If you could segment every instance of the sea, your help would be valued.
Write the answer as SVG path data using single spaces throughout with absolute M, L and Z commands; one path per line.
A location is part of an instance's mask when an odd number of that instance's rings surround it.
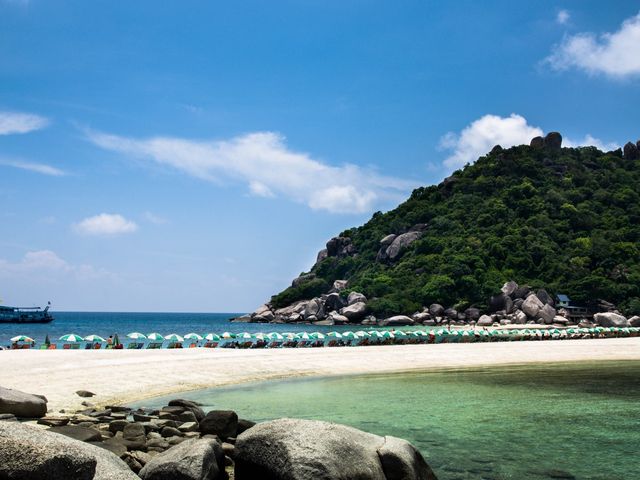
M 379 435 L 391 435 L 409 440 L 422 452 L 440 480 L 546 480 L 550 479 L 581 480 L 627 480 L 638 477 L 637 449 L 640 444 L 640 361 L 621 362 L 611 361 L 595 363 L 562 363 L 373 375 L 271 381 L 183 393 L 179 396 L 201 402 L 204 409 L 233 409 L 240 417 L 259 421 L 288 417 L 332 421 L 349 425 Z M 172 397 L 163 397 L 140 402 L 131 406 L 162 407 Z
M 139 313 L 115 312 L 54 312 L 52 314 L 56 320 L 47 324 L 0 324 L 0 345 L 6 346 L 10 343 L 10 339 L 19 335 L 27 335 L 40 344 L 48 334 L 50 342 L 54 342 L 62 336 L 71 333 L 84 337 L 94 334 L 107 338 L 108 336 L 118 334 L 121 340 L 127 333 L 136 332 L 146 334 L 156 332 L 166 336 L 172 333 L 183 335 L 193 332 L 203 335 L 210 333 L 222 333 L 226 331 L 233 333 L 283 332 L 348 330 L 354 327 L 318 326 L 299 324 L 278 324 L 230 323 L 230 319 L 241 315 L 244 313 L 155 313 L 151 312 Z

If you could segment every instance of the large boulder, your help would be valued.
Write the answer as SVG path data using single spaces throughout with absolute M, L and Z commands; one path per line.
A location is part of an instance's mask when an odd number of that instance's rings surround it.
M 552 295 L 551 295 L 544 289 L 539 289 L 536 293 L 536 295 L 540 301 L 544 304 L 545 304 L 549 305 L 553 307 L 555 304 L 555 302 Z
M 327 242 L 326 247 L 328 257 L 340 257 L 340 258 L 354 255 L 356 251 L 355 247 L 352 243 L 351 238 L 347 237 L 334 237 Z
M 562 143 L 562 135 L 558 132 L 549 132 L 544 138 L 544 146 L 551 150 L 560 150 Z
M 205 417 L 205 413 L 202 409 L 198 403 L 189 400 L 183 399 L 174 399 L 168 402 L 168 406 L 177 406 L 182 407 L 194 414 L 195 418 L 198 422 Z
M 352 305 L 356 303 L 361 302 L 366 303 L 367 299 L 365 295 L 361 293 L 357 292 L 350 292 L 347 298 L 347 305 Z
M 321 298 L 314 298 L 309 301 L 306 306 L 304 313 L 304 318 L 308 319 L 312 316 L 316 317 L 316 319 L 320 318 L 324 318 L 324 306 L 323 302 Z
M 237 432 L 238 420 L 238 416 L 234 411 L 226 410 L 214 410 L 207 413 L 207 415 L 200 422 L 200 431 L 203 435 L 208 434 L 217 435 L 220 439 L 225 439 L 229 437 L 235 437 Z
M 552 324 L 556 315 L 556 309 L 549 305 L 550 304 L 546 304 L 538 311 L 538 318 L 545 324 Z
M 320 421 L 285 419 L 280 419 L 259 424 L 238 436 L 235 447 L 235 479 L 240 480 L 256 479 L 283 480 L 346 480 L 350 479 L 367 480 L 436 480 L 434 474 L 415 447 L 403 440 L 392 437 L 381 437 L 349 427 Z
M 380 241 L 381 248 L 382 247 L 387 247 L 392 244 L 395 239 L 397 238 L 397 234 L 390 234 L 383 237 Z
M 148 461 L 139 473 L 140 478 L 144 480 L 212 480 L 226 478 L 224 471 L 224 454 L 221 446 L 216 440 L 208 438 L 187 440 L 157 455 Z
M 536 295 L 532 294 L 527 297 L 522 304 L 521 309 L 529 318 L 534 319 L 538 318 L 539 311 L 545 306 Z
M 22 392 L 22 391 L 5 388 L 0 386 L 0 414 L 6 413 L 15 415 L 16 417 L 29 418 L 39 418 L 45 416 L 47 412 L 47 400 L 44 396 Z
M 476 324 L 478 326 L 490 326 L 494 323 L 493 318 L 486 314 L 481 316 L 478 320 Z
M 628 327 L 629 323 L 625 317 L 619 314 L 612 312 L 606 312 L 602 313 L 597 313 L 593 316 L 595 323 L 603 327 Z
M 325 312 L 337 311 L 345 306 L 345 302 L 343 298 L 336 292 L 328 294 L 326 298 L 324 304 L 324 308 Z
M 418 239 L 422 236 L 422 232 L 415 231 L 411 231 L 397 236 L 387 248 L 385 252 L 387 258 L 394 260 L 399 257 L 402 251 L 406 249 L 409 245 Z
M 295 288 L 299 286 L 316 278 L 316 274 L 314 273 L 306 273 L 308 274 L 303 274 L 294 279 L 291 286 Z
M 514 281 L 510 281 L 505 283 L 501 289 L 502 293 L 513 298 L 513 296 L 514 292 L 519 288 L 518 284 Z
M 429 312 L 432 317 L 440 317 L 444 315 L 445 309 L 442 305 L 438 304 L 431 304 L 429 307 Z
M 367 305 L 363 302 L 358 302 L 341 309 L 339 313 L 343 316 L 347 318 L 351 322 L 356 322 L 366 316 L 367 310 Z
M 501 310 L 505 310 L 507 299 L 509 298 L 506 294 L 501 292 L 500 294 L 491 297 L 489 301 L 489 310 L 492 312 L 500 311 Z
M 624 154 L 624 158 L 630 160 L 635 160 L 639 158 L 640 158 L 639 150 L 638 149 L 637 145 L 631 142 L 628 142 L 628 143 L 624 145 L 623 150 Z
M 33 426 L 14 422 L 0 422 L 0 478 L 32 480 L 80 480 L 84 479 L 103 480 L 134 480 L 138 478 L 121 459 L 112 453 L 102 448 L 61 435 L 54 434 Z
M 48 431 L 54 433 L 66 436 L 82 442 L 98 442 L 102 441 L 102 435 L 97 429 L 75 425 L 66 425 L 62 426 L 54 426 L 48 429 Z
M 640 316 L 634 316 L 628 319 L 629 326 L 634 327 L 640 327 Z
M 379 324 L 381 326 L 401 326 L 414 325 L 414 320 L 408 316 L 402 315 L 396 315 L 380 321 Z
M 476 321 L 480 318 L 481 314 L 480 310 L 479 309 L 474 307 L 470 307 L 465 310 L 464 313 L 465 316 L 468 321 Z

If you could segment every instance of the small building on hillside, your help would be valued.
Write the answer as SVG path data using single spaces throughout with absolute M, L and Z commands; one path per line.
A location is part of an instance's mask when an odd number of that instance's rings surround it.
M 566 295 L 564 294 L 558 294 L 557 297 L 557 307 L 562 308 L 566 308 L 570 306 L 571 299 Z
M 569 313 L 572 318 L 584 317 L 589 315 L 589 309 L 585 307 L 580 306 L 572 305 L 571 299 L 565 294 L 557 294 L 556 297 L 557 302 L 556 307 L 559 309 L 566 309 Z

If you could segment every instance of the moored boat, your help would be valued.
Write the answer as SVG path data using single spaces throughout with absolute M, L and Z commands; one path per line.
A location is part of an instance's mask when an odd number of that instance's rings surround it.
M 48 323 L 54 320 L 54 317 L 49 313 L 50 303 L 49 301 L 47 305 L 43 310 L 41 307 L 12 307 L 0 305 L 0 323 Z

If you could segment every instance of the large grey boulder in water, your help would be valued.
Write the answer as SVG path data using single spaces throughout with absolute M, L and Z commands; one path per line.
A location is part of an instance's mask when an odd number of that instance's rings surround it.
M 280 419 L 259 424 L 238 436 L 236 443 L 235 476 L 237 480 L 259 479 L 279 480 L 437 480 L 435 475 L 416 448 L 404 440 L 391 437 L 381 437 L 346 426 L 320 421 L 289 419 Z
M 10 413 L 17 417 L 28 418 L 39 418 L 45 416 L 47 412 L 47 401 L 45 397 L 16 390 L 5 388 L 0 386 L 0 414 Z
M 612 312 L 605 312 L 603 313 L 598 313 L 594 314 L 594 319 L 595 323 L 603 327 L 628 327 L 629 323 L 625 317 L 619 314 Z

